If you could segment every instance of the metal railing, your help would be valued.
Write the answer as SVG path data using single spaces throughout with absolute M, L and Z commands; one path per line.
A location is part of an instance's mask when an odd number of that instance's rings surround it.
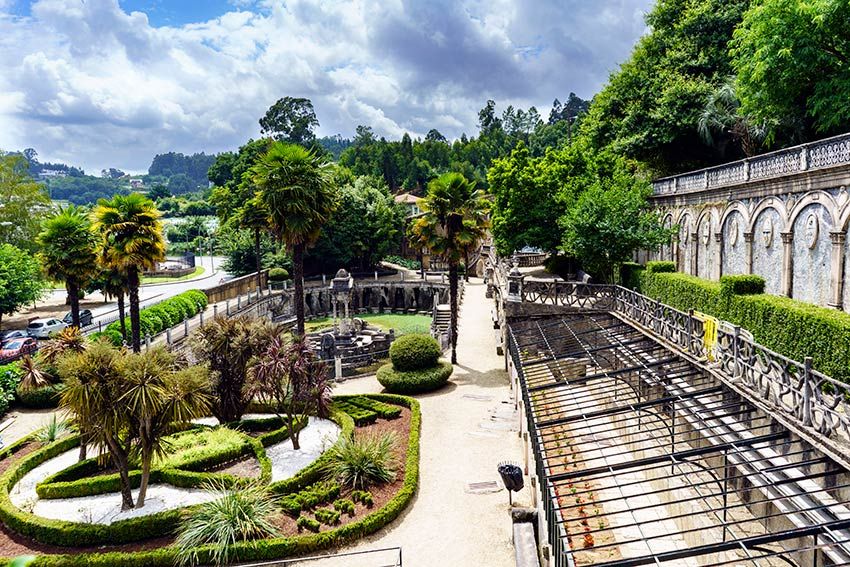
M 294 567 L 303 565 L 310 567 L 402 567 L 402 547 L 391 547 L 379 549 L 349 552 L 330 555 L 316 556 L 246 564 L 241 564 L 241 567 Z
M 806 171 L 823 169 L 839 165 L 850 164 L 850 133 L 818 141 L 800 145 L 713 167 L 659 179 L 653 181 L 653 194 L 659 196 L 689 193 L 793 174 Z

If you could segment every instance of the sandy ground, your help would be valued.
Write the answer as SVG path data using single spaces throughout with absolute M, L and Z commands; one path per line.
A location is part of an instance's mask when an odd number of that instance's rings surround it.
M 418 493 L 411 505 L 393 524 L 354 546 L 340 551 L 366 550 L 398 546 L 402 548 L 405 567 L 429 567 L 441 565 L 504 567 L 515 565 L 507 494 L 504 490 L 480 494 L 467 492 L 468 483 L 498 480 L 497 465 L 503 460 L 521 460 L 521 443 L 516 431 L 510 431 L 518 425 L 513 415 L 508 377 L 504 369 L 504 359 L 498 356 L 490 317 L 491 301 L 485 298 L 485 287 L 480 279 L 473 278 L 466 288 L 459 321 L 458 360 L 451 384 L 436 393 L 419 396 L 422 414 L 420 485 Z M 382 388 L 372 376 L 347 381 L 337 386 L 334 392 L 340 394 L 380 392 Z M 513 496 L 515 504 L 530 503 L 528 488 Z M 340 558 L 323 564 L 338 566 L 348 565 L 351 558 Z

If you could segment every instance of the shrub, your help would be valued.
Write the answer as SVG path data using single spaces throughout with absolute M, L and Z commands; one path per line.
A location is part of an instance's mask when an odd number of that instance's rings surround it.
M 390 432 L 382 435 L 369 434 L 343 440 L 328 451 L 329 457 L 324 469 L 328 478 L 338 480 L 341 484 L 349 486 L 353 489 L 363 489 L 373 484 L 392 482 L 396 476 L 396 468 L 394 450 L 396 442 L 396 437 L 394 433 Z
M 315 516 L 317 520 L 324 524 L 329 525 L 335 525 L 339 523 L 340 519 L 340 512 L 338 511 L 326 508 L 322 508 L 315 511 Z
M 356 426 L 360 427 L 374 423 L 378 419 L 379 414 L 373 410 L 355 405 L 346 400 L 341 401 L 335 401 L 336 407 L 340 410 L 346 413 L 352 417 Z
M 15 393 L 21 379 L 21 374 L 18 366 L 14 363 L 0 367 L 0 416 L 8 410 L 11 403 L 15 398 Z
M 119 347 L 123 345 L 123 337 L 120 331 L 119 323 L 115 322 L 109 325 L 101 332 L 92 333 L 89 337 L 92 340 L 104 339 L 114 346 Z M 129 321 L 128 323 L 128 331 L 129 329 Z
M 153 336 L 157 334 L 165 328 L 163 322 L 159 317 L 152 313 L 147 309 L 141 310 L 139 316 L 141 335 L 144 336 L 148 335 Z
M 640 288 L 640 273 L 645 269 L 644 266 L 638 263 L 630 262 L 625 262 L 619 266 L 619 272 L 620 282 L 624 287 L 635 290 Z
M 217 565 L 225 565 L 231 561 L 232 544 L 239 541 L 254 540 L 273 536 L 279 533 L 271 520 L 276 512 L 276 506 L 273 496 L 260 485 L 254 484 L 238 490 L 216 483 L 211 483 L 206 487 L 217 496 L 214 500 L 200 505 L 184 524 L 175 542 L 179 563 L 183 565 L 195 565 L 199 559 L 196 547 L 204 545 L 211 545 L 213 562 Z
M 370 509 L 374 505 L 374 501 L 371 492 L 362 490 L 354 490 L 351 494 L 351 498 L 353 502 L 357 502 L 361 503 Z
M 178 295 L 171 299 L 170 301 L 174 307 L 179 313 L 179 319 L 178 323 L 183 321 L 185 319 L 193 317 L 198 311 L 197 304 L 189 297 L 182 295 Z
M 300 533 L 304 529 L 316 533 L 320 531 L 321 526 L 319 522 L 311 518 L 304 516 L 302 516 L 297 519 L 296 524 Z
M 69 432 L 69 428 L 67 424 L 64 420 L 58 420 L 56 415 L 54 414 L 48 423 L 36 432 L 36 439 L 40 442 L 45 444 L 54 442 L 55 441 Z
M 402 409 L 398 406 L 388 404 L 363 396 L 357 396 L 344 400 L 349 403 L 375 412 L 383 419 L 395 419 L 400 417 Z
M 172 327 L 179 322 L 178 318 L 172 315 L 172 311 L 166 308 L 166 304 L 170 302 L 164 302 L 150 307 L 145 310 L 146 316 L 154 316 L 160 320 L 161 324 L 159 331 Z
M 289 274 L 287 270 L 283 268 L 270 268 L 268 271 L 268 281 L 283 281 L 289 279 Z
M 16 390 L 16 396 L 19 404 L 24 407 L 34 409 L 45 409 L 58 407 L 59 399 L 64 388 L 64 384 L 54 384 L 29 390 L 24 390 L 19 387 Z
M 646 272 L 651 273 L 672 273 L 676 272 L 676 266 L 674 262 L 670 261 L 651 261 L 646 263 Z
M 726 295 L 752 295 L 764 293 L 765 285 L 765 280 L 761 276 L 755 275 L 725 275 L 720 278 L 720 293 Z
M 208 304 L 208 297 L 202 290 L 188 290 L 178 296 L 190 300 L 195 306 L 195 312 L 198 312 L 206 308 Z
M 421 269 L 421 263 L 417 260 L 408 259 L 397 255 L 391 255 L 383 257 L 383 261 L 401 266 L 410 270 L 417 270 L 417 271 Z
M 547 272 L 558 276 L 566 280 L 576 275 L 576 261 L 571 257 L 560 255 L 550 255 L 544 262 L 544 267 Z
M 397 371 L 391 363 L 380 367 L 377 373 L 377 380 L 388 392 L 400 394 L 412 394 L 429 392 L 438 389 L 447 383 L 453 371 L 452 364 L 440 360 L 435 368 L 403 372 Z
M 395 369 L 401 371 L 419 370 L 436 366 L 439 358 L 442 353 L 438 342 L 433 337 L 423 334 L 410 334 L 397 338 L 390 347 L 390 358 Z
M 353 501 L 349 499 L 337 499 L 333 504 L 334 509 L 341 513 L 346 513 L 350 516 L 354 516 L 356 512 L 355 505 Z

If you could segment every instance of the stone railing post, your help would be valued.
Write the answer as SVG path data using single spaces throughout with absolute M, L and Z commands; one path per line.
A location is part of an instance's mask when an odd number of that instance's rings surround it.
M 781 237 L 783 245 L 782 272 L 781 273 L 781 294 L 790 298 L 792 295 L 793 273 L 793 232 L 781 232 Z
M 830 237 L 832 245 L 830 259 L 830 298 L 829 306 L 837 309 L 841 309 L 843 304 L 844 282 L 844 266 L 845 260 L 844 255 L 846 239 L 846 233 L 842 231 L 830 232 Z
M 166 329 L 166 341 L 168 346 L 171 346 L 172 343 L 171 328 L 167 328 L 169 329 Z
M 151 338 L 150 334 L 146 334 L 145 337 L 145 350 L 148 351 L 150 350 L 151 342 Z
M 801 148 L 800 155 L 800 171 L 804 171 L 808 170 L 809 166 L 809 149 L 808 144 L 804 144 Z
M 184 332 L 184 337 L 189 335 L 189 319 L 185 318 L 183 322 Z
M 213 306 L 213 316 L 214 318 L 218 316 L 218 306 L 219 305 L 215 304 Z
M 709 177 L 708 170 L 703 171 L 703 188 L 706 189 L 709 187 Z
M 199 324 L 202 328 L 204 325 L 204 313 L 202 310 L 199 314 Z
M 749 159 L 745 159 L 743 160 L 744 172 L 744 180 L 749 182 L 750 178 L 750 161 Z
M 230 312 L 229 299 L 225 301 L 226 305 L 226 316 L 228 317 L 230 316 Z

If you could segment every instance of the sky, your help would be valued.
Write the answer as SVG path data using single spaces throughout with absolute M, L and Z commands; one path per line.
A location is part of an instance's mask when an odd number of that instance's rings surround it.
M 509 104 L 524 108 L 534 105 L 545 118 L 555 97 L 564 102 L 571 91 L 588 99 L 601 88 L 646 30 L 644 18 L 653 0 L 0 0 L 0 150 L 37 149 L 41 161 L 58 161 L 85 168 L 89 174 L 111 166 L 133 173 L 146 172 L 153 155 L 170 151 L 215 153 L 234 149 L 259 133 L 258 120 L 278 98 L 287 96 L 311 98 L 320 124 L 316 134 L 352 137 L 357 124 L 370 125 L 377 135 L 397 140 L 406 131 L 416 138 L 435 128 L 449 138 L 477 134 L 477 111 L 491 98 L 500 112 Z

